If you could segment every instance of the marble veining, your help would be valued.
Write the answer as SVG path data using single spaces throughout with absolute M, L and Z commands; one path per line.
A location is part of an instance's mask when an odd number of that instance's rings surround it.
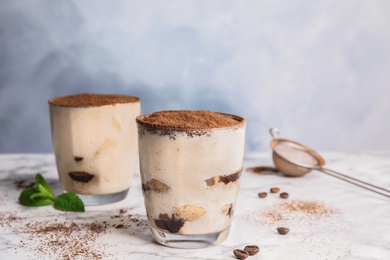
M 55 194 L 61 193 L 53 154 L 0 154 L 0 259 L 54 259 L 49 254 L 39 254 L 34 246 L 42 246 L 39 239 L 28 241 L 29 247 L 22 243 L 27 239 L 26 234 L 16 232 L 18 223 L 31 223 L 57 220 L 62 222 L 91 223 L 107 223 L 108 227 L 107 232 L 98 236 L 92 244 L 104 251 L 103 259 L 234 259 L 232 251 L 236 248 L 242 248 L 250 243 L 260 246 L 260 253 L 247 259 L 390 259 L 390 199 L 370 192 L 319 172 L 314 171 L 303 177 L 287 178 L 279 174 L 263 175 L 247 171 L 249 167 L 273 165 L 270 153 L 248 153 L 245 158 L 240 192 L 231 232 L 227 240 L 220 245 L 194 250 L 173 249 L 156 244 L 151 237 L 147 225 L 138 171 L 137 169 L 128 197 L 120 202 L 104 206 L 86 207 L 85 213 L 66 213 L 55 210 L 51 207 L 29 208 L 18 205 L 17 201 L 21 188 L 17 188 L 17 183 L 26 185 L 33 181 L 37 172 L 42 173 L 52 187 Z M 325 152 L 320 154 L 326 159 L 326 167 L 390 189 L 390 151 L 370 152 Z M 338 213 L 321 219 L 304 218 L 299 220 L 293 216 L 285 221 L 291 231 L 284 236 L 278 234 L 272 221 L 265 219 L 263 213 L 272 210 L 275 205 L 288 200 L 307 200 L 323 203 L 331 208 L 336 209 Z M 267 191 L 275 185 L 290 194 L 287 200 L 283 200 L 273 193 L 264 198 L 258 198 L 258 192 Z M 5 224 L 10 213 L 17 217 L 18 221 Z M 121 224 L 126 228 L 116 228 Z M 126 213 L 119 213 L 122 208 Z

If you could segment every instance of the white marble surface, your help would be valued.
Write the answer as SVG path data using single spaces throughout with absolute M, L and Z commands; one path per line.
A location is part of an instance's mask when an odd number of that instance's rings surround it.
M 56 219 L 60 222 L 93 223 L 106 221 L 110 226 L 105 234 L 100 235 L 90 244 L 102 253 L 104 259 L 235 259 L 231 250 L 241 248 L 248 244 L 257 244 L 260 248 L 260 253 L 247 259 L 390 259 L 390 199 L 369 192 L 319 172 L 313 172 L 302 178 L 288 178 L 277 175 L 260 175 L 245 171 L 242 177 L 242 182 L 231 232 L 227 240 L 220 245 L 203 249 L 187 250 L 164 247 L 153 242 L 147 227 L 138 171 L 133 181 L 129 195 L 124 201 L 106 206 L 87 207 L 85 213 L 65 213 L 55 210 L 50 206 L 38 208 L 28 208 L 18 205 L 17 200 L 21 189 L 17 189 L 15 182 L 21 180 L 32 181 L 37 172 L 41 172 L 53 187 L 56 194 L 60 192 L 53 155 L 49 154 L 2 154 L 0 158 L 0 259 L 62 259 L 57 255 L 39 253 L 36 248 L 43 246 L 42 239 L 29 240 L 28 234 L 20 231 L 23 225 L 45 220 L 48 224 Z M 348 153 L 332 152 L 322 153 L 326 160 L 328 167 L 390 189 L 390 150 L 380 152 L 362 152 Z M 263 213 L 286 201 L 273 194 L 261 199 L 256 194 L 261 191 L 268 191 L 271 186 L 277 186 L 290 194 L 289 200 L 301 200 L 325 203 L 327 207 L 336 209 L 339 213 L 313 221 L 305 217 L 301 218 L 292 215 L 285 223 L 290 228 L 290 232 L 284 236 L 277 234 L 275 224 L 266 219 Z M 271 153 L 247 154 L 245 158 L 244 169 L 255 166 L 272 166 Z M 124 221 L 112 217 L 118 215 L 119 209 L 128 209 L 123 215 Z M 9 222 L 5 217 L 13 214 L 20 219 Z M 124 224 L 125 228 L 117 229 L 111 225 Z M 131 223 L 130 217 L 136 219 L 138 226 Z

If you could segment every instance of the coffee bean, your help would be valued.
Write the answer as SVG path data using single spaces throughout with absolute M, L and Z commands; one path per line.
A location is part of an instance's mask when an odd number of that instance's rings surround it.
M 260 192 L 259 194 L 258 192 L 258 197 L 263 198 L 267 197 L 267 192 Z
M 289 228 L 283 227 L 278 227 L 277 229 L 278 233 L 282 235 L 286 235 L 289 231 Z
M 254 245 L 247 245 L 249 246 L 245 246 L 244 251 L 248 252 L 249 255 L 253 255 L 257 254 L 260 250 L 258 246 Z
M 280 190 L 280 188 L 276 187 L 272 187 L 270 190 L 271 193 L 278 193 Z
M 285 192 L 281 192 L 283 193 L 280 193 L 280 197 L 284 199 L 287 199 L 289 196 L 289 194 Z
M 234 251 L 233 249 L 233 252 L 237 259 L 246 259 L 249 255 L 249 253 L 243 250 L 239 249 L 235 249 Z

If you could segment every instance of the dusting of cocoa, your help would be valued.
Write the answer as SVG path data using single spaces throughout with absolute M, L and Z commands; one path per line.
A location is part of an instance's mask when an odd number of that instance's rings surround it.
M 202 129 L 224 128 L 229 127 L 239 127 L 245 125 L 245 119 L 241 117 L 229 114 L 215 112 L 204 110 L 167 110 L 165 111 L 160 111 L 150 114 L 137 117 L 137 122 L 142 125 L 154 128 L 171 129 L 183 130 Z
M 78 94 L 66 96 L 56 97 L 49 100 L 48 103 L 52 105 L 70 107 L 85 107 L 100 106 L 120 104 L 127 103 L 136 103 L 141 101 L 138 97 L 116 94 L 100 94 L 84 93 L 82 94 Z
M 252 167 L 245 169 L 249 172 L 251 172 L 260 175 L 278 175 L 279 173 L 277 169 L 273 167 L 265 166 L 258 166 L 256 167 Z
M 325 219 L 340 213 L 338 209 L 332 207 L 322 202 L 317 201 L 303 200 L 292 200 L 278 203 L 266 209 L 262 212 L 260 216 L 263 223 L 265 222 L 273 226 L 277 225 L 281 225 L 288 224 L 293 227 L 297 223 L 303 222 L 308 224 L 312 222 L 315 223 L 321 220 L 321 219 Z
M 15 187 L 19 190 L 19 189 L 23 189 L 33 187 L 35 184 L 35 182 L 31 181 L 30 182 L 25 180 L 19 180 L 14 182 Z
M 19 247 L 27 250 L 29 259 L 112 259 L 113 255 L 107 251 L 115 245 L 99 240 L 103 235 L 112 233 L 112 229 L 121 229 L 134 234 L 141 232 L 145 232 L 148 228 L 148 224 L 146 220 L 134 215 L 127 214 L 128 209 L 119 209 L 119 215 L 114 215 L 104 221 L 87 221 L 87 219 L 70 219 L 64 215 L 58 215 L 49 219 L 32 218 L 23 216 L 22 212 L 0 212 L 0 232 L 12 232 L 20 237 L 19 243 L 15 250 Z
M 42 222 L 34 222 L 26 225 L 24 232 L 28 234 L 27 239 L 33 241 L 38 237 L 44 237 L 47 239 L 46 243 L 42 243 L 37 246 L 36 250 L 44 255 L 52 255 L 64 259 L 73 259 L 77 257 L 96 259 L 102 259 L 105 255 L 104 250 L 92 249 L 95 241 L 100 234 L 105 233 L 106 230 L 104 226 L 98 223 L 93 223 L 77 224 L 73 222 L 69 223 L 55 223 L 49 224 Z M 24 247 L 29 243 L 25 241 L 21 241 L 21 245 Z

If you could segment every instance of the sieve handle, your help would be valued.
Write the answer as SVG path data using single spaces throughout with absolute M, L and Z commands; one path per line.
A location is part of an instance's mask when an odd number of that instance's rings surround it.
M 283 139 L 283 137 L 281 133 L 278 128 L 272 127 L 274 128 L 270 128 L 269 131 L 273 139 Z
M 320 169 L 316 169 L 318 170 L 333 177 L 340 179 L 360 187 L 371 191 L 376 193 L 387 197 L 390 198 L 390 196 L 390 190 L 388 190 L 366 182 L 360 180 L 329 169 L 323 168 L 321 167 Z M 379 191 L 377 190 L 382 190 L 388 193 L 388 194 Z

